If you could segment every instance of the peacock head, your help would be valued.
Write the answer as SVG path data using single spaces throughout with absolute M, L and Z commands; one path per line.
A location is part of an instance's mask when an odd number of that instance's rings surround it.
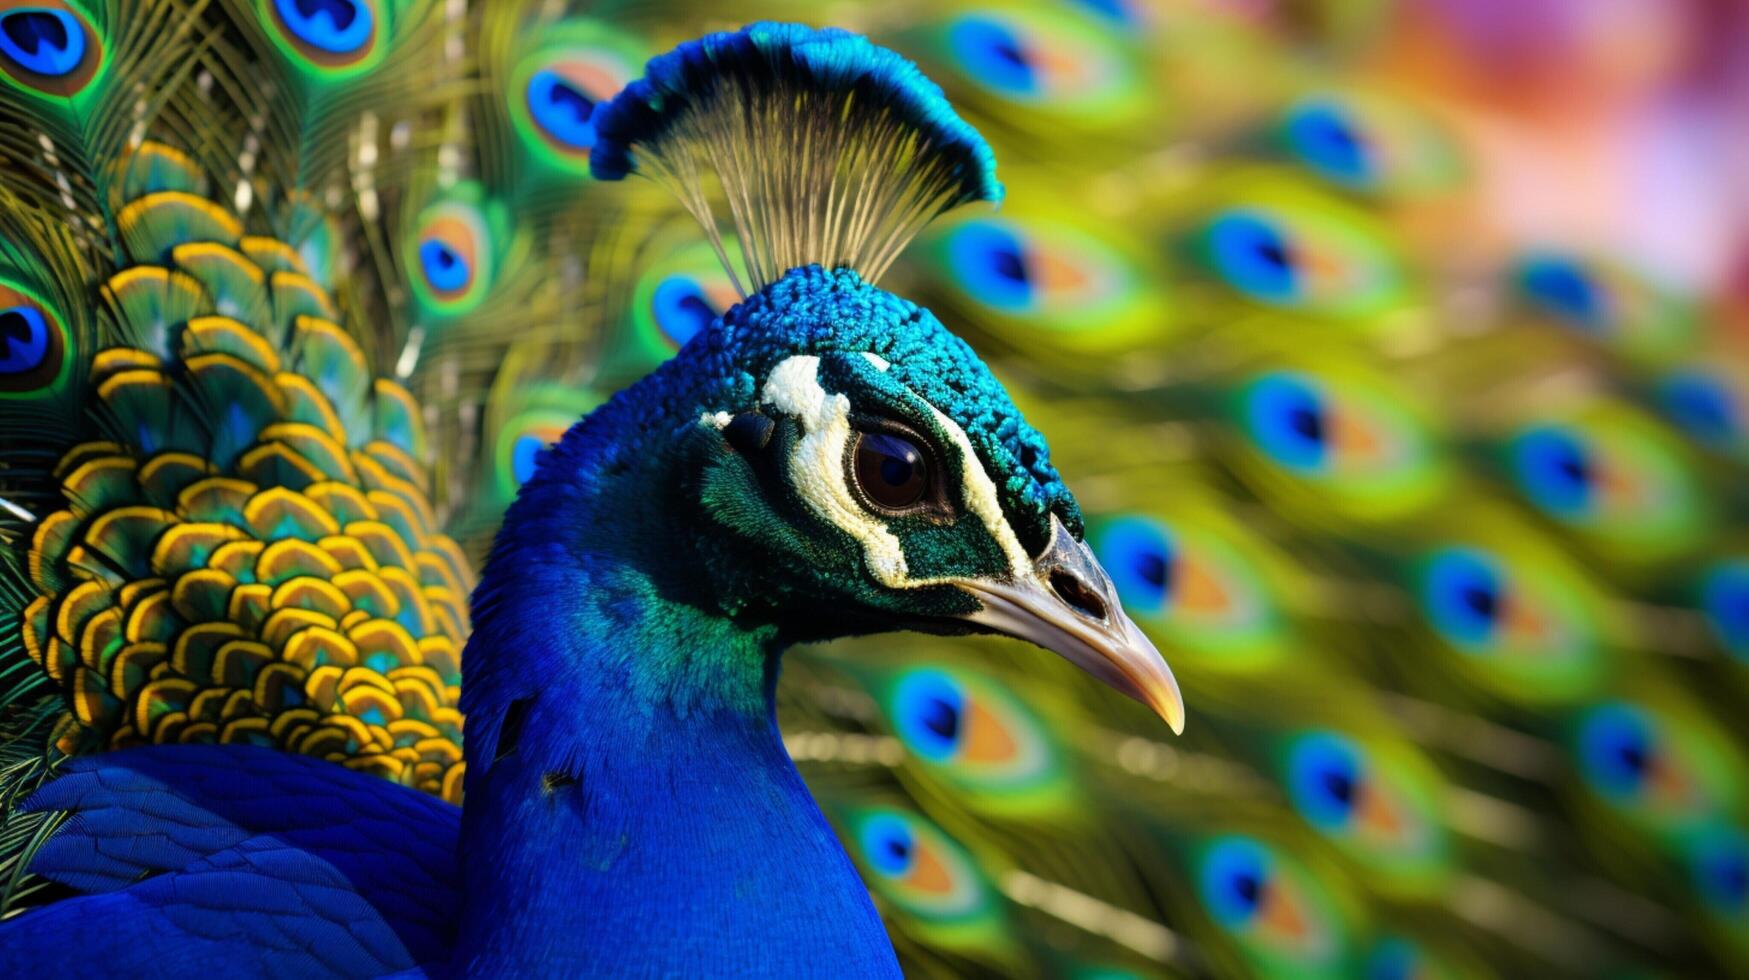
M 986 365 L 929 312 L 872 284 L 908 240 L 930 219 L 959 203 L 1000 200 L 991 149 L 909 62 L 848 32 L 758 23 L 739 32 L 707 36 L 651 61 L 644 77 L 595 110 L 592 170 L 605 180 L 636 172 L 668 186 L 699 220 L 744 298 L 641 386 L 640 401 L 687 413 L 671 488 L 703 525 L 693 546 L 715 602 L 732 616 L 781 625 L 786 639 L 814 639 L 898 629 L 1008 634 L 1054 650 L 1182 728 L 1183 708 L 1175 681 L 1158 652 L 1122 610 L 1113 585 L 1085 544 L 1080 510 L 1050 462 L 1044 438 L 1028 425 Z

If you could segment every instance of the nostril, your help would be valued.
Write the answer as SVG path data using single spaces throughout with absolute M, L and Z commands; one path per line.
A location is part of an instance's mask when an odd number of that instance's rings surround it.
M 1069 605 L 1083 614 L 1097 620 L 1105 620 L 1107 613 L 1106 604 L 1096 592 L 1080 578 L 1065 570 L 1059 569 L 1051 571 L 1049 581 L 1054 591 Z

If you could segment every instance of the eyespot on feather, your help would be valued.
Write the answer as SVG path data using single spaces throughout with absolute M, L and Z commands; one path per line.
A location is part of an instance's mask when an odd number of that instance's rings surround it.
M 82 9 L 63 0 L 10 0 L 0 3 L 0 69 L 13 86 L 47 98 L 72 98 L 84 92 L 105 68 L 108 56 L 106 44 Z

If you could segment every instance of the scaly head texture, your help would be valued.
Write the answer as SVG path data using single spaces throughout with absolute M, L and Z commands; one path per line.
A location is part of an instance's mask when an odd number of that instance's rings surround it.
M 733 272 L 706 174 L 715 179 L 745 260 L 745 276 L 736 282 L 743 296 L 772 283 L 788 269 L 814 262 L 832 268 L 849 265 L 874 282 L 923 225 L 953 207 L 976 200 L 1001 201 L 993 152 L 980 134 L 958 117 L 939 88 L 904 58 L 847 31 L 761 21 L 735 32 L 708 35 L 649 61 L 645 75 L 595 111 L 591 170 L 598 179 L 615 180 L 637 171 L 673 190 L 710 234 L 723 262 Z

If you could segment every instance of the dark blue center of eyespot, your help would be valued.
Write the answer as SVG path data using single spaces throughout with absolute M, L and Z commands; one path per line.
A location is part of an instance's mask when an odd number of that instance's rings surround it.
M 1367 142 L 1353 126 L 1348 114 L 1340 105 L 1320 102 L 1305 106 L 1290 116 L 1287 125 L 1287 133 L 1290 144 L 1305 163 L 1331 179 L 1347 185 L 1359 185 L 1370 181 L 1373 176 L 1372 161 Z
M 991 252 L 990 260 L 992 272 L 997 276 L 1021 286 L 1028 285 L 1029 278 L 1023 257 L 1017 249 L 1009 248 L 1000 248 Z
M 1274 222 L 1259 214 L 1247 211 L 1231 211 L 1217 218 L 1209 227 L 1207 234 L 1211 259 L 1220 275 L 1235 289 L 1263 302 L 1282 303 L 1295 299 L 1299 286 L 1299 277 L 1293 248 Z
M 1727 651 L 1740 658 L 1749 656 L 1749 560 L 1739 560 L 1721 564 L 1708 573 L 1702 586 L 1701 605 L 1715 634 Z
M 891 814 L 880 814 L 870 818 L 864 825 L 860 835 L 863 850 L 874 869 L 889 877 L 901 875 L 909 869 L 916 843 L 911 829 L 898 816 Z
M 458 252 L 440 239 L 428 238 L 420 244 L 418 252 L 422 270 L 427 281 L 433 289 L 442 292 L 452 292 L 466 286 L 470 276 L 469 266 Z
M 38 75 L 56 77 L 68 74 L 77 68 L 86 54 L 86 37 L 77 19 L 67 10 L 14 9 L 0 15 L 0 53 L 24 69 Z
M 1659 388 L 1659 399 L 1666 413 L 1691 436 L 1705 444 L 1713 446 L 1725 446 L 1737 435 L 1736 408 L 1732 392 L 1716 379 L 1698 372 L 1686 372 L 1669 377 Z
M 1119 519 L 1096 536 L 1095 549 L 1100 564 L 1108 570 L 1120 599 L 1125 605 L 1144 612 L 1158 612 L 1170 597 L 1174 585 L 1177 550 L 1170 534 L 1153 522 L 1139 517 Z
M 1261 897 L 1262 885 L 1260 878 L 1252 874 L 1242 872 L 1234 874 L 1231 880 L 1231 887 L 1234 893 L 1246 907 L 1254 908 Z
M 1574 262 L 1564 258 L 1545 257 L 1532 260 L 1523 266 L 1520 273 L 1521 286 L 1529 297 L 1572 324 L 1588 329 L 1599 328 L 1605 312 L 1605 300 L 1602 292 L 1589 274 Z
M 924 758 L 935 761 L 945 761 L 957 751 L 963 727 L 965 694 L 959 682 L 939 669 L 924 668 L 909 672 L 898 682 L 893 695 L 897 732 L 910 748 Z
M 1606 797 L 1617 800 L 1628 800 L 1640 792 L 1657 752 L 1656 733 L 1651 719 L 1641 708 L 1618 702 L 1602 705 L 1589 711 L 1580 723 L 1578 745 L 1582 773 L 1589 784 Z
M 1264 900 L 1270 881 L 1266 852 L 1258 843 L 1246 838 L 1227 838 L 1215 844 L 1204 859 L 1200 879 L 1205 904 L 1216 921 L 1227 927 L 1242 926 L 1252 918 Z
M 1703 837 L 1693 852 L 1692 865 L 1698 891 L 1711 905 L 1736 913 L 1749 899 L 1749 843 L 1735 829 L 1713 830 Z
M 960 722 L 960 718 L 957 706 L 939 698 L 929 698 L 923 706 L 921 720 L 925 727 L 944 740 L 951 741 L 957 738 Z
M 711 324 L 720 314 L 707 302 L 703 290 L 694 278 L 684 275 L 673 275 L 663 280 L 657 287 L 652 298 L 653 315 L 659 327 L 668 338 L 678 345 L 683 345 Z
M 275 0 L 275 9 L 282 23 L 300 41 L 318 50 L 332 54 L 350 54 L 370 41 L 374 25 L 372 12 L 368 6 L 355 0 Z
M 49 343 L 49 328 L 41 312 L 33 307 L 19 306 L 0 311 L 0 374 L 18 374 L 36 369 L 47 355 Z
M 973 78 L 996 89 L 1017 94 L 1031 94 L 1037 90 L 1040 80 L 1024 43 L 1008 26 L 990 17 L 969 14 L 957 21 L 949 31 L 949 45 L 965 72 Z
M 1246 421 L 1251 437 L 1264 452 L 1282 465 L 1301 470 L 1313 470 L 1325 463 L 1328 457 L 1328 419 L 1324 399 L 1308 380 L 1291 375 L 1279 374 L 1264 377 L 1251 385 L 1246 398 Z
M 1462 549 L 1454 549 L 1440 553 L 1430 563 L 1424 577 L 1422 599 L 1432 625 L 1453 642 L 1463 646 L 1475 646 L 1487 643 L 1493 638 L 1502 606 L 1504 582 L 1493 561 L 1479 552 Z
M 1001 225 L 991 222 L 971 222 L 962 226 L 953 233 L 948 246 L 949 263 L 959 283 L 968 295 L 987 305 L 1002 310 L 1018 311 L 1026 309 L 1034 300 L 1035 291 L 1026 260 L 1026 247 L 1017 235 Z
M 529 81 L 526 97 L 532 117 L 541 128 L 555 139 L 569 147 L 579 150 L 589 150 L 595 142 L 595 132 L 590 120 L 596 102 L 556 70 L 546 69 L 535 73 Z
M 1355 784 L 1351 775 L 1347 773 L 1332 770 L 1322 774 L 1321 785 L 1330 798 L 1345 807 L 1352 805 L 1355 788 Z
M 1360 751 L 1350 739 L 1331 732 L 1316 732 L 1300 737 L 1291 749 L 1288 762 L 1288 787 L 1294 807 L 1314 826 L 1324 829 L 1339 829 L 1346 825 L 1352 815 L 1353 807 L 1363 780 Z
M 1574 516 L 1586 510 L 1594 501 L 1596 462 L 1588 448 L 1577 435 L 1563 428 L 1549 426 L 1533 429 L 1517 438 L 1513 451 L 1513 459 L 1518 481 L 1526 494 L 1539 507 L 1558 516 Z
M 1153 552 L 1139 552 L 1135 555 L 1133 567 L 1137 576 L 1149 585 L 1162 591 L 1166 590 L 1168 586 L 1169 566 L 1164 555 Z

